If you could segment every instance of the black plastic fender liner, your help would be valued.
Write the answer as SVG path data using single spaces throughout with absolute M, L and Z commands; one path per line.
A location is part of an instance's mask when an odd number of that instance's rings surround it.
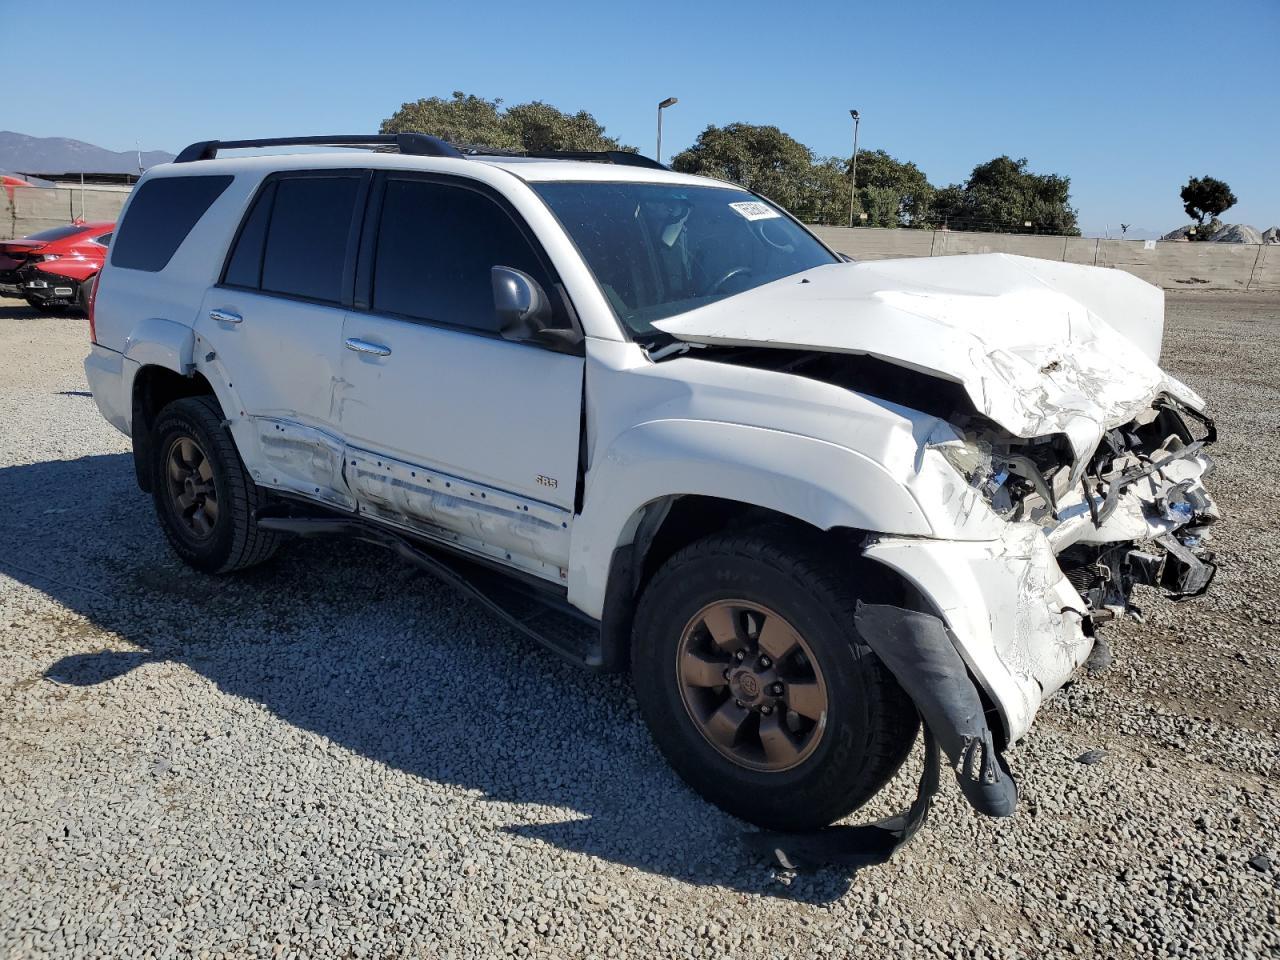
M 924 764 L 915 799 L 907 810 L 888 818 L 868 824 L 828 826 L 820 830 L 802 833 L 787 833 L 764 830 L 745 833 L 743 839 L 748 848 L 759 855 L 775 860 L 778 865 L 787 870 L 807 870 L 829 865 L 840 865 L 858 868 L 885 863 L 918 832 L 926 820 L 939 785 L 940 765 L 938 744 L 926 723 L 924 730 Z
M 996 750 L 980 696 L 940 617 L 891 605 L 857 603 L 855 623 L 859 635 L 891 671 L 919 711 L 927 730 L 931 732 L 952 764 L 961 791 L 978 812 L 995 817 L 1012 816 L 1017 804 L 1017 786 L 1002 756 Z

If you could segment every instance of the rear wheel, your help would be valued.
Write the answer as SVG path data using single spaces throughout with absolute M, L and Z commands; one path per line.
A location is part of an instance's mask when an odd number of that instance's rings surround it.
M 254 515 L 266 498 L 245 470 L 234 444 L 222 425 L 222 414 L 214 397 L 202 396 L 177 400 L 165 407 L 157 417 L 152 440 L 152 491 L 157 514 L 170 545 L 187 564 L 206 573 L 223 573 L 252 566 L 269 558 L 279 546 L 279 535 L 259 529 Z
M 657 744 L 680 775 L 700 794 L 735 815 L 769 829 L 802 830 L 822 827 L 847 815 L 877 793 L 899 768 L 914 741 L 918 723 L 913 705 L 881 662 L 857 637 L 853 624 L 856 596 L 846 571 L 838 570 L 815 541 L 785 531 L 712 536 L 680 551 L 657 572 L 640 601 L 633 642 L 633 672 L 638 702 Z
M 97 276 L 91 276 L 82 281 L 77 289 L 76 300 L 76 307 L 83 315 L 87 317 L 89 313 L 89 299 L 92 286 Z

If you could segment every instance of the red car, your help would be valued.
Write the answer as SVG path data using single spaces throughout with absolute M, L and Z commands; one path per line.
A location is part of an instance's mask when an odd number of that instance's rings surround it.
M 114 222 L 77 222 L 68 225 L 49 229 L 18 240 L 0 241 L 0 296 L 22 297 L 37 310 L 55 312 L 74 307 L 86 312 L 91 282 L 103 266 L 109 242 L 115 227 Z

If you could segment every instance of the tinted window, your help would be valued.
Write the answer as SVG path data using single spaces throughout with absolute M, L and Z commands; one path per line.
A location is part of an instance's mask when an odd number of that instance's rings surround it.
M 382 207 L 374 272 L 373 309 L 442 323 L 489 331 L 497 331 L 490 272 L 497 265 L 512 267 L 530 274 L 550 293 L 550 285 L 534 251 L 511 217 L 491 199 L 476 191 L 462 187 L 417 180 L 389 180 Z
M 115 266 L 155 272 L 163 269 L 196 223 L 233 180 L 232 176 L 191 176 L 154 179 L 143 184 L 129 203 L 126 219 L 116 228 L 120 235 L 111 246 L 111 263 Z
M 359 182 L 357 177 L 302 177 L 277 180 L 262 264 L 261 290 L 335 303 L 342 300 L 342 284 L 349 235 Z
M 231 285 L 258 289 L 261 283 L 263 254 L 268 224 L 270 218 L 276 183 L 271 182 L 260 192 L 240 231 L 222 281 Z
M 51 242 L 67 238 L 85 230 L 84 226 L 76 225 L 68 225 L 60 227 L 52 228 L 21 238 L 30 241 Z
M 771 203 L 755 195 L 735 189 L 650 183 L 604 183 L 554 182 L 533 185 L 571 236 L 617 315 L 635 335 L 652 333 L 652 323 L 815 267 L 839 262 L 820 242 Z
M 108 247 L 112 238 L 112 233 L 108 233 L 94 238 L 94 242 L 104 247 Z

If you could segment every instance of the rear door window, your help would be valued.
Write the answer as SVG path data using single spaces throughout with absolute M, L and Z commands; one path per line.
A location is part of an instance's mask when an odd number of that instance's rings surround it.
M 511 216 L 496 202 L 477 190 L 433 181 L 414 179 L 391 179 L 386 183 L 374 263 L 372 310 L 428 321 L 496 333 L 498 324 L 493 301 L 491 267 L 502 265 L 529 273 L 549 293 L 553 290 L 537 254 Z
M 155 272 L 163 270 L 197 222 L 234 179 L 230 176 L 193 176 L 157 178 L 144 183 L 130 202 L 125 219 L 117 228 L 118 235 L 111 246 L 111 262 L 113 266 Z
M 341 302 L 349 241 L 360 181 L 358 176 L 328 177 L 290 177 L 276 180 L 270 219 L 265 228 L 265 238 L 261 264 L 261 291 L 332 303 Z M 255 222 L 246 222 L 247 244 L 254 243 Z M 252 266 L 237 264 L 238 248 L 230 263 L 237 269 L 251 272 Z

